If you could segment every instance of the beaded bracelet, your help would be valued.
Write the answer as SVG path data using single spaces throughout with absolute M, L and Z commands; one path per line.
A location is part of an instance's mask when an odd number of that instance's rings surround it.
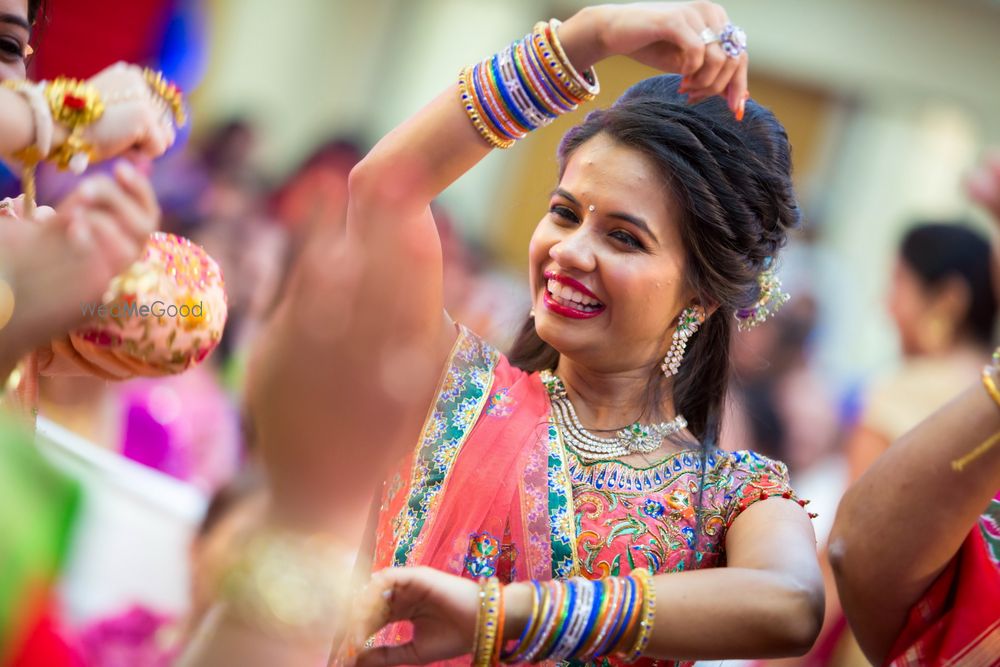
M 559 115 L 576 109 L 580 103 L 593 99 L 599 91 L 599 85 L 592 69 L 582 75 L 574 68 L 558 39 L 558 20 L 537 23 L 530 34 L 492 56 L 470 67 L 463 68 L 459 76 L 459 92 L 462 106 L 476 130 L 493 147 L 506 148 L 533 130 L 548 124 Z

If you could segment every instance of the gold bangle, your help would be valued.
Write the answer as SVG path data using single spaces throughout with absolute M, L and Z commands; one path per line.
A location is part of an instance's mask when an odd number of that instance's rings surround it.
M 59 77 L 46 86 L 46 96 L 54 120 L 69 128 L 69 134 L 65 142 L 54 150 L 49 157 L 63 170 L 69 169 L 78 174 L 83 173 L 93 157 L 93 147 L 83 137 L 83 130 L 101 117 L 105 108 L 99 92 L 93 85 L 79 80 Z
M 646 569 L 638 569 L 633 571 L 628 575 L 638 580 L 642 587 L 643 593 L 643 604 L 639 624 L 639 628 L 635 643 L 625 659 L 628 663 L 634 662 L 646 651 L 652 631 L 655 614 L 655 588 L 652 580 L 652 576 Z
M 488 143 L 495 148 L 505 149 L 514 145 L 515 141 L 501 136 L 485 124 L 483 120 L 482 110 L 478 107 L 478 102 L 475 94 L 471 91 L 469 78 L 473 72 L 473 67 L 466 67 L 459 73 L 459 86 L 460 100 L 467 115 L 475 128 Z
M 558 27 L 562 24 L 558 19 L 552 18 L 549 22 L 550 43 L 558 58 L 563 66 L 577 86 L 582 90 L 585 96 L 583 100 L 588 101 L 594 99 L 600 92 L 600 84 L 595 71 L 593 67 L 582 73 L 577 70 L 568 57 L 564 50 L 558 37 Z
M 472 651 L 473 659 L 473 667 L 491 667 L 498 663 L 497 645 L 503 641 L 499 634 L 502 630 L 502 623 L 500 619 L 503 607 L 503 593 L 497 577 L 481 580 L 479 593 L 480 599 L 479 611 L 477 615 L 477 629 Z
M 329 642 L 333 634 L 333 623 L 343 616 L 343 604 L 351 587 L 350 572 L 353 566 L 352 553 L 324 537 L 266 529 L 251 537 L 242 551 L 242 558 L 225 576 L 223 588 L 223 596 L 233 614 L 247 624 L 269 634 L 288 639 L 322 643 Z
M 545 69 L 562 94 L 576 104 L 592 100 L 597 96 L 576 82 L 576 69 L 564 59 L 565 54 L 560 55 L 553 46 L 547 35 L 550 26 L 549 22 L 541 21 L 534 26 L 532 33 L 532 39 L 535 44 L 536 52 Z M 569 71 L 575 73 L 570 75 Z

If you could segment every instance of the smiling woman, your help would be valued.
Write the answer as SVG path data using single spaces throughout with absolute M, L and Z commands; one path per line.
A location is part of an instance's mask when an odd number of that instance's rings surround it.
M 389 363 L 373 357 L 391 394 L 415 358 L 441 370 L 439 385 L 429 379 L 406 390 L 426 407 L 426 421 L 411 423 L 413 448 L 387 477 L 371 530 L 373 582 L 355 607 L 360 616 L 354 638 L 377 637 L 357 658 L 364 667 L 454 660 L 479 665 L 573 659 L 673 661 L 784 656 L 806 651 L 822 622 L 823 594 L 810 521 L 789 485 L 785 466 L 748 451 L 722 452 L 716 445 L 728 376 L 730 336 L 737 324 L 757 322 L 783 298 L 769 271 L 790 227 L 798 223 L 786 134 L 773 115 L 748 97 L 746 37 L 718 4 L 694 2 L 605 5 L 582 10 L 565 22 L 539 22 L 524 38 L 468 68 L 433 102 L 381 140 L 351 173 L 348 235 L 391 256 L 411 256 L 410 270 L 393 272 L 397 292 L 424 310 L 423 326 Z M 527 250 L 533 310 L 511 355 L 506 357 L 443 313 L 441 251 L 429 203 L 494 148 L 504 148 L 600 92 L 593 64 L 619 54 L 672 73 L 638 83 L 610 108 L 592 114 L 567 134 L 560 149 L 559 182 Z M 274 505 L 289 515 L 303 511 L 303 479 L 316 480 L 315 457 L 276 438 L 264 447 L 274 477 Z M 232 613 L 246 623 L 286 627 L 248 605 L 268 591 L 234 591 Z M 669 622 L 654 623 L 656 600 L 670 604 Z

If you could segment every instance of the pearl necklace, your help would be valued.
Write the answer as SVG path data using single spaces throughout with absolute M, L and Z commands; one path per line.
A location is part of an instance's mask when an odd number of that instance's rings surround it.
M 566 445 L 578 455 L 581 460 L 592 461 L 615 458 L 638 453 L 649 453 L 657 449 L 662 443 L 663 439 L 688 427 L 686 420 L 681 414 L 668 422 L 646 425 L 636 422 L 618 431 L 612 438 L 598 437 L 582 426 L 560 378 L 550 371 L 546 370 L 540 373 L 541 379 L 549 395 L 555 418 L 562 432 Z

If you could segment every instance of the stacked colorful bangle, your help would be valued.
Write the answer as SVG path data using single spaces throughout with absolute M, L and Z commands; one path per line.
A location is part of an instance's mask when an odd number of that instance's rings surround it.
M 611 578 L 595 581 L 579 578 L 562 581 L 533 582 L 533 597 L 531 618 L 512 649 L 503 653 L 500 660 L 507 664 L 570 660 L 585 662 L 616 654 L 633 661 L 646 650 L 653 625 L 655 598 L 651 577 L 647 571 L 636 571 L 626 578 Z
M 573 67 L 559 41 L 557 33 L 559 22 L 554 19 L 549 22 L 539 22 L 530 34 L 491 57 L 473 66 L 464 68 L 459 77 L 459 88 L 462 105 L 473 125 L 492 147 L 507 148 L 533 130 L 548 124 L 560 115 L 574 110 L 583 102 L 594 99 L 599 92 L 599 84 L 592 69 L 582 74 Z

